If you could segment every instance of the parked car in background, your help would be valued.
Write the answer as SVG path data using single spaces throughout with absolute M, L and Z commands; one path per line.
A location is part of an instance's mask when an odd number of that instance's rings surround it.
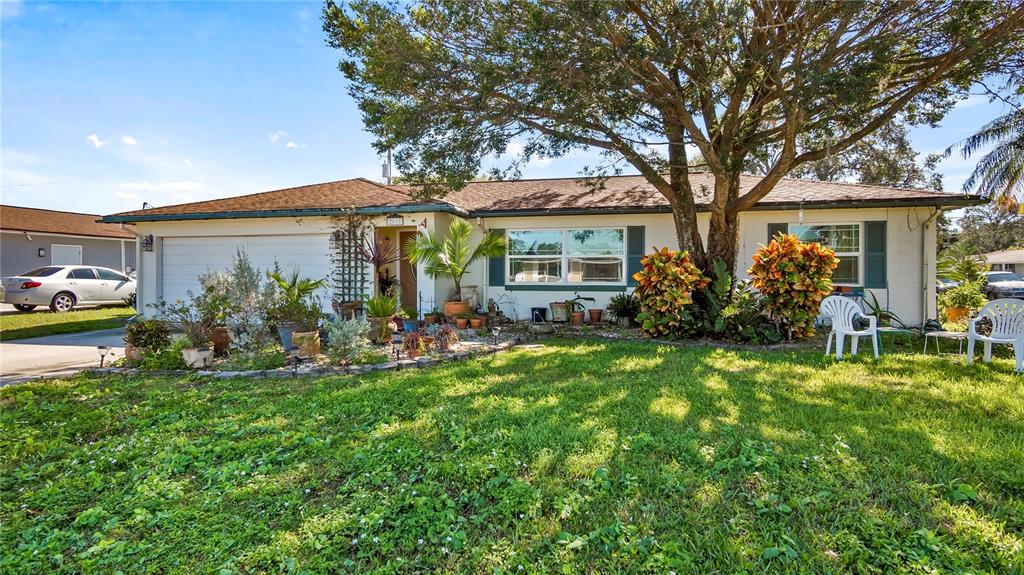
M 946 278 L 936 278 L 936 289 L 939 294 L 943 293 L 949 289 L 957 286 L 959 282 Z
M 136 281 L 115 270 L 103 267 L 71 265 L 58 266 L 44 266 L 19 275 L 2 278 L 2 302 L 13 305 L 18 311 L 28 312 L 39 306 L 48 306 L 53 312 L 66 312 L 79 305 L 119 304 L 136 290 Z
M 1015 273 L 1007 271 L 992 271 L 986 273 L 985 277 L 986 281 L 985 290 L 985 294 L 989 299 L 1014 298 L 1024 299 L 1024 278 Z

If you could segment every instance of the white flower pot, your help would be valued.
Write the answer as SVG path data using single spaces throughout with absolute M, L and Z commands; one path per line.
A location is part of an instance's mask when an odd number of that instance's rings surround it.
M 209 347 L 200 347 L 198 348 L 187 348 L 182 350 L 182 356 L 187 366 L 191 368 L 199 368 L 206 367 L 208 364 L 213 352 Z

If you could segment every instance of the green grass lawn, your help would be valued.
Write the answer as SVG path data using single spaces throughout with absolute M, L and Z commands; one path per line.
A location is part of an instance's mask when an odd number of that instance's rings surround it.
M 1024 377 L 1016 376 L 1008 359 L 967 368 L 948 356 L 889 355 L 876 362 L 862 357 L 838 365 L 817 352 L 740 352 L 593 341 L 558 343 L 429 370 L 319 379 L 212 380 L 109 377 L 25 384 L 0 388 L 0 573 L 744 573 L 777 572 L 829 573 L 1023 573 L 1024 560 Z
M 135 315 L 135 309 L 124 306 L 82 309 L 64 313 L 56 313 L 45 311 L 41 308 L 29 313 L 9 313 L 0 315 L 0 341 L 88 331 L 114 328 L 123 325 L 127 319 Z

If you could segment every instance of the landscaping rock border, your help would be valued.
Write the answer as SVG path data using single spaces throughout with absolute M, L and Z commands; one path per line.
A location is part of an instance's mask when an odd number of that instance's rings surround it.
M 320 377 L 334 375 L 360 375 L 378 371 L 393 371 L 430 368 L 440 364 L 460 361 L 510 350 L 524 343 L 522 340 L 492 344 L 484 343 L 456 352 L 444 357 L 419 357 L 415 359 L 403 359 L 376 364 L 356 365 L 338 367 L 312 364 L 299 364 L 295 366 L 266 370 L 227 371 L 211 370 L 143 370 L 136 368 L 106 367 L 84 369 L 84 373 L 107 375 L 138 375 L 179 377 L 192 375 L 220 379 L 262 377 L 279 378 L 313 376 Z

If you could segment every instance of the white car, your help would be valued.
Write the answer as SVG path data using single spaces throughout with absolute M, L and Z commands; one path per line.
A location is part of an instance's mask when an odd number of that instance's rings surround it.
M 39 306 L 48 306 L 53 312 L 66 312 L 79 305 L 119 304 L 136 291 L 136 281 L 117 271 L 104 267 L 73 265 L 40 267 L 20 275 L 2 279 L 2 302 L 13 305 L 18 311 L 28 312 Z

